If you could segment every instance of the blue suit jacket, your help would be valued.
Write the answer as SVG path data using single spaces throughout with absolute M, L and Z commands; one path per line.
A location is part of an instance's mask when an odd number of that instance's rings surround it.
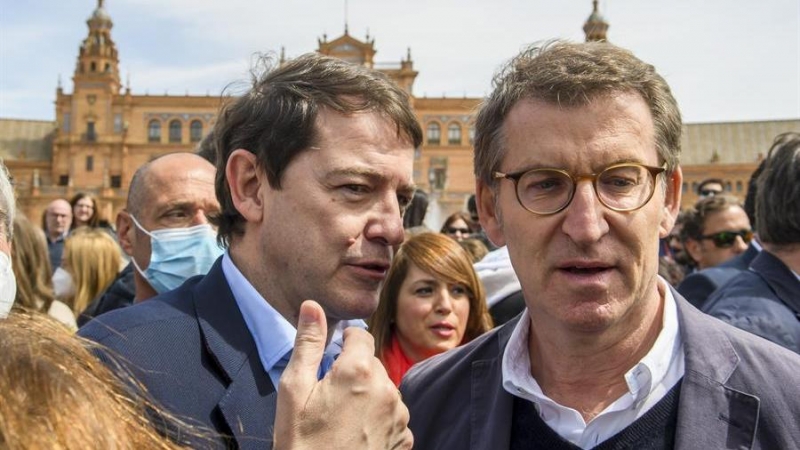
M 800 282 L 785 264 L 768 251 L 764 251 L 750 264 L 750 270 L 743 272 L 732 281 L 715 292 L 709 299 L 704 310 L 709 314 L 735 326 L 758 335 L 800 354 Z
M 697 308 L 702 309 L 704 304 L 710 295 L 717 289 L 729 281 L 737 274 L 741 271 L 747 270 L 749 265 L 759 253 L 759 250 L 751 243 L 745 252 L 719 265 L 689 274 L 677 287 L 678 292 Z
M 685 351 L 685 372 L 681 387 L 675 442 L 675 449 L 800 449 L 800 399 L 797 382 L 800 371 L 800 356 L 760 338 L 725 324 L 697 310 L 673 291 L 677 301 L 679 325 Z M 403 398 L 411 412 L 410 427 L 414 435 L 416 450 L 437 449 L 473 449 L 500 450 L 509 448 L 513 397 L 502 386 L 501 360 L 517 318 L 465 345 L 422 362 L 411 369 L 401 384 Z
M 113 311 L 96 318 L 79 331 L 80 335 L 106 346 L 126 364 L 156 402 L 180 418 L 216 431 L 215 442 L 218 446 L 237 446 L 242 449 L 271 448 L 276 402 L 276 391 L 260 361 L 256 347 L 223 274 L 220 257 L 206 276 L 194 277 L 177 289 L 133 306 Z M 164 431 L 173 436 L 180 432 L 168 427 Z M 203 443 L 197 446 L 207 448 L 210 443 Z

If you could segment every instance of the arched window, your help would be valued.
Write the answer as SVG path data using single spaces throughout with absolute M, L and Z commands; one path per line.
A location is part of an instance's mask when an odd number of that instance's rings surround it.
M 190 138 L 191 142 L 198 142 L 202 139 L 203 127 L 201 120 L 193 120 L 190 125 Z
M 440 145 L 440 138 L 441 130 L 439 124 L 434 122 L 430 122 L 427 128 L 427 141 L 428 145 Z
M 736 191 L 738 192 L 742 192 L 743 188 L 743 184 L 742 181 L 736 181 Z
M 148 127 L 148 142 L 161 142 L 161 125 L 160 121 L 154 119 L 149 122 Z
M 469 143 L 470 145 L 474 145 L 475 133 L 475 128 L 474 124 L 470 126 L 469 131 Z
M 461 145 L 461 128 L 459 124 L 455 123 L 451 123 L 448 127 L 448 145 Z
M 180 120 L 172 120 L 169 124 L 169 143 L 181 143 L 182 126 Z

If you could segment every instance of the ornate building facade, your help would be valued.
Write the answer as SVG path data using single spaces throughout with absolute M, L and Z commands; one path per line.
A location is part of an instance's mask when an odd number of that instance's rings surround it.
M 68 198 L 78 192 L 87 191 L 97 195 L 101 215 L 113 222 L 116 213 L 124 207 L 131 176 L 140 165 L 160 155 L 180 151 L 193 151 L 212 126 L 222 99 L 215 96 L 171 96 L 133 95 L 130 85 L 121 85 L 118 50 L 111 36 L 112 20 L 105 10 L 103 0 L 98 0 L 98 6 L 87 21 L 88 35 L 80 45 L 72 81 L 74 90 L 67 94 L 59 83 L 55 97 L 56 122 L 0 119 L 0 153 L 14 178 L 21 210 L 31 219 L 37 220 L 48 203 L 57 198 Z M 375 62 L 374 39 L 359 40 L 350 35 L 345 25 L 344 35 L 330 41 L 324 36 L 318 40 L 318 52 L 377 69 L 385 73 L 412 95 L 413 106 L 424 132 L 424 142 L 415 154 L 414 181 L 430 194 L 432 200 L 426 224 L 437 229 L 448 214 L 464 208 L 466 198 L 474 192 L 474 178 L 472 170 L 472 142 L 474 135 L 474 112 L 481 98 L 413 97 L 413 85 L 417 75 L 409 49 L 406 57 L 396 64 Z M 800 129 L 800 119 L 778 121 L 699 124 L 685 124 L 683 138 L 684 206 L 695 202 L 694 186 L 705 178 L 722 178 L 731 193 L 744 198 L 749 177 L 777 134 Z M 599 13 L 597 0 L 584 26 L 587 40 L 605 40 L 608 24 Z

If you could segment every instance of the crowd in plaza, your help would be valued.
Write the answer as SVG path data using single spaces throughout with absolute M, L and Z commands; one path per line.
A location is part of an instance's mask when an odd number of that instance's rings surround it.
M 501 68 L 477 114 L 474 143 L 475 194 L 435 230 L 424 225 L 429 197 L 413 184 L 414 155 L 423 135 L 406 93 L 378 71 L 315 53 L 289 60 L 256 76 L 248 92 L 225 103 L 196 153 L 171 153 L 146 162 L 132 176 L 125 208 L 114 218 L 101 217 L 97 199 L 89 192 L 50 202 L 41 218 L 24 217 L 15 206 L 13 180 L 0 165 L 0 448 L 237 448 L 598 449 L 800 448 L 800 132 L 777 135 L 741 200 L 730 194 L 721 180 L 709 179 L 697 186 L 698 203 L 681 211 L 681 114 L 669 86 L 655 68 L 624 49 L 605 42 L 550 41 L 526 48 Z

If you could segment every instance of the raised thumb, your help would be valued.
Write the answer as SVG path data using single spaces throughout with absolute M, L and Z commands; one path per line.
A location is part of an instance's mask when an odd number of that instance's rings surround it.
M 325 314 L 321 306 L 313 300 L 308 300 L 301 303 L 297 326 L 297 331 L 293 352 L 281 380 L 282 384 L 290 384 L 295 389 L 304 386 L 309 388 L 317 382 L 318 371 L 325 350 L 327 337 L 327 324 Z

